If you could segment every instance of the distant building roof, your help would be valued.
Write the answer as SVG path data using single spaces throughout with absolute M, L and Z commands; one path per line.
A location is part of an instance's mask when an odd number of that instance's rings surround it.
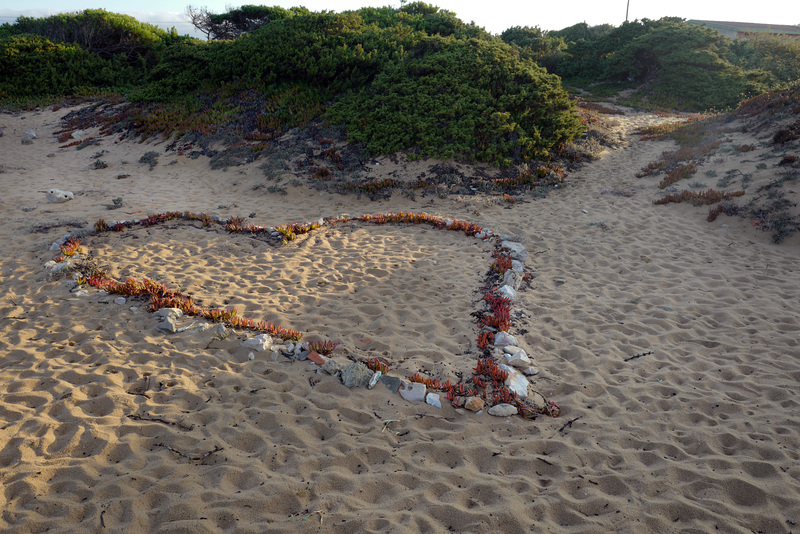
M 687 20 L 686 22 L 691 24 L 702 25 L 718 31 L 724 35 L 735 38 L 745 38 L 752 34 L 778 35 L 795 36 L 800 37 L 800 26 L 788 25 L 735 22 L 699 20 Z

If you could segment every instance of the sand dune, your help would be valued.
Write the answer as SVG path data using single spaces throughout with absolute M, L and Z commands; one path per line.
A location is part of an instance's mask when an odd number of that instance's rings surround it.
M 633 130 L 666 119 L 630 110 L 616 119 L 620 147 L 568 177 L 565 188 L 506 207 L 483 197 L 360 199 L 290 186 L 285 196 L 268 192 L 256 164 L 213 172 L 206 162 L 163 152 L 164 144 L 103 141 L 98 147 L 61 149 L 53 135 L 65 110 L 0 115 L 0 150 L 4 252 L 0 260 L 4 291 L 0 298 L 0 526 L 2 532 L 793 532 L 800 521 L 800 398 L 800 297 L 797 236 L 777 245 L 747 221 L 726 217 L 706 223 L 707 210 L 682 204 L 655 206 L 658 177 L 635 179 L 637 170 L 674 146 L 664 141 L 642 141 Z M 48 250 L 53 241 L 100 218 L 117 220 L 172 210 L 246 217 L 267 226 L 331 216 L 405 210 L 470 221 L 519 238 L 529 250 L 530 285 L 519 294 L 514 328 L 541 371 L 532 386 L 561 405 L 561 418 L 500 418 L 408 403 L 384 387 L 350 390 L 308 362 L 273 361 L 265 352 L 250 360 L 241 331 L 221 340 L 192 330 L 167 336 L 141 299 L 119 305 L 94 291 L 75 297 L 64 279 L 50 279 L 40 267 L 56 253 Z M 491 261 L 491 246 L 475 239 L 422 227 L 341 225 L 305 236 L 279 249 L 253 239 L 177 223 L 84 239 L 97 264 L 115 276 L 150 276 L 209 304 L 225 306 L 305 332 L 309 339 L 337 340 L 336 359 L 382 357 L 400 374 L 419 371 L 445 379 L 474 365 L 478 292 Z M 54 187 L 75 192 L 74 201 L 48 205 L 42 191 Z M 704 164 L 723 171 L 741 163 L 731 155 Z M 162 153 L 154 170 L 138 161 L 148 150 Z M 26 129 L 39 133 L 33 145 L 19 144 Z M 761 142 L 740 132 L 734 142 Z M 123 198 L 123 207 L 107 211 L 114 198 Z M 754 184 L 769 177 L 769 169 L 753 176 Z M 108 168 L 92 169 L 95 159 L 106 161 Z

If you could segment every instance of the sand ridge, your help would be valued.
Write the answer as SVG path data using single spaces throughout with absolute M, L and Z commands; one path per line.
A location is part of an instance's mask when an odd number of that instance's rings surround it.
M 165 155 L 152 171 L 137 162 L 146 151 L 163 149 L 164 144 L 104 141 L 83 151 L 61 148 L 47 132 L 56 130 L 61 113 L 48 110 L 1 116 L 0 152 L 5 253 L 0 259 L 4 288 L 0 302 L 0 531 L 175 532 L 709 532 L 791 532 L 800 517 L 800 469 L 797 383 L 800 379 L 796 235 L 778 247 L 748 222 L 725 217 L 706 224 L 706 210 L 684 205 L 653 206 L 658 178 L 636 179 L 633 174 L 673 145 L 663 141 L 641 141 L 631 130 L 662 119 L 636 111 L 617 117 L 623 146 L 568 177 L 567 186 L 545 198 L 504 206 L 481 197 L 363 200 L 295 187 L 281 195 L 254 188 L 265 179 L 255 165 L 212 172 L 204 161 Z M 384 388 L 352 391 L 298 363 L 249 360 L 233 339 L 218 341 L 158 333 L 145 306 L 119 306 L 75 295 L 40 271 L 52 241 L 92 220 L 172 210 L 202 211 L 227 216 L 255 213 L 254 222 L 271 226 L 333 214 L 410 210 L 466 220 L 518 237 L 528 247 L 532 282 L 514 307 L 525 314 L 514 325 L 541 371 L 534 386 L 561 405 L 562 418 L 504 419 L 409 404 Z M 114 258 L 117 271 L 173 275 L 175 283 L 209 300 L 225 299 L 250 311 L 329 327 L 354 356 L 376 355 L 443 366 L 476 334 L 467 316 L 477 298 L 474 278 L 488 264 L 477 244 L 438 232 L 386 227 L 352 227 L 310 236 L 295 246 L 310 253 L 270 257 L 247 241 L 177 227 L 164 234 L 118 236 L 113 244 L 89 244 L 101 260 Z M 40 192 L 52 186 L 76 192 L 73 202 L 49 206 Z M 30 127 L 40 134 L 34 145 L 20 145 L 19 138 Z M 108 169 L 91 169 L 94 152 L 102 150 Z M 109 212 L 104 205 L 122 196 L 126 206 Z M 437 355 L 424 351 L 425 343 L 448 349 Z M 435 290 L 419 293 L 421 282 Z

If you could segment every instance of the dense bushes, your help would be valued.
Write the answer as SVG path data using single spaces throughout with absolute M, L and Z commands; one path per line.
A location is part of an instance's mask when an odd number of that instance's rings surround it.
M 143 82 L 148 70 L 158 62 L 158 51 L 187 39 L 178 37 L 174 29 L 170 33 L 149 24 L 140 23 L 132 17 L 99 10 L 86 10 L 79 13 L 54 15 L 46 18 L 19 17 L 13 25 L 5 24 L 0 27 L 0 98 L 7 99 L 31 98 L 53 95 L 68 95 L 87 92 L 91 93 L 106 89 L 129 87 Z
M 38 35 L 59 43 L 73 43 L 103 59 L 110 60 L 122 53 L 129 64 L 135 65 L 143 62 L 151 66 L 157 61 L 155 48 L 180 40 L 174 28 L 169 33 L 153 25 L 139 22 L 131 16 L 113 13 L 100 9 L 90 10 L 77 13 L 59 14 L 44 18 L 19 17 L 14 24 L 6 29 L 9 33 Z
M 130 75 L 130 68 L 122 61 L 108 61 L 83 49 L 75 44 L 54 43 L 48 39 L 39 36 L 23 34 L 8 36 L 0 38 L 0 99 L 12 99 L 50 95 L 68 95 L 91 91 L 99 87 L 113 87 Z
M 318 97 L 318 104 L 336 101 L 323 116 L 333 123 L 344 125 L 351 140 L 365 143 L 367 151 L 377 154 L 409 149 L 420 155 L 468 157 L 506 165 L 544 154 L 549 149 L 569 141 L 584 130 L 558 79 L 522 56 L 511 47 L 452 16 L 422 3 L 413 3 L 400 10 L 368 8 L 365 12 L 369 25 L 359 12 L 297 14 L 271 21 L 234 41 L 199 44 L 184 43 L 166 50 L 160 63 L 152 70 L 147 83 L 132 94 L 133 99 L 166 101 L 193 93 L 198 87 L 209 91 L 226 85 L 268 88 L 290 86 L 302 88 L 300 94 Z
M 742 99 L 800 76 L 800 44 L 771 40 L 734 42 L 715 32 L 672 18 L 627 22 L 618 27 L 580 24 L 555 32 L 543 32 L 538 27 L 515 26 L 494 37 L 475 25 L 462 22 L 452 13 L 419 1 L 398 8 L 386 7 L 336 13 L 247 5 L 220 15 L 196 11 L 209 26 L 210 43 L 184 37 L 100 9 L 39 19 L 22 17 L 14 24 L 0 26 L 0 99 L 83 92 L 112 88 L 122 91 L 132 102 L 186 111 L 187 116 L 211 110 L 260 140 L 309 120 L 312 113 L 346 129 L 351 140 L 361 142 L 373 154 L 407 150 L 417 155 L 460 156 L 506 165 L 538 157 L 580 135 L 584 129 L 556 74 L 576 85 L 595 88 L 599 80 L 638 88 L 629 102 L 690 110 L 731 107 Z M 233 116 L 243 110 L 259 116 L 236 120 Z
M 742 100 L 767 89 L 768 76 L 765 72 L 755 71 L 746 72 L 723 58 L 731 42 L 716 32 L 703 27 L 670 21 L 664 21 L 631 41 L 627 42 L 605 61 L 606 76 L 619 80 L 634 78 L 640 85 L 639 95 L 661 105 L 681 109 L 690 109 L 700 111 L 711 108 L 732 108 Z
M 572 139 L 582 132 L 582 126 L 557 78 L 532 63 L 521 61 L 509 47 L 497 42 L 476 39 L 464 40 L 436 36 L 423 39 L 414 46 L 402 60 L 392 63 L 379 73 L 372 83 L 345 97 L 330 109 L 328 116 L 332 121 L 345 123 L 351 138 L 365 143 L 369 152 L 386 153 L 413 147 L 421 154 L 445 157 L 466 156 L 503 165 L 540 156 L 548 149 Z
M 688 24 L 677 18 L 664 18 L 657 21 L 647 20 L 627 22 L 616 28 L 601 27 L 595 28 L 579 25 L 547 35 L 551 39 L 561 36 L 568 42 L 567 48 L 552 66 L 552 70 L 573 84 L 586 87 L 601 81 L 634 84 L 637 88 L 632 100 L 653 106 L 698 111 L 714 108 L 731 108 L 743 99 L 774 87 L 778 80 L 785 80 L 800 67 L 793 67 L 791 47 L 769 47 L 757 42 L 733 41 L 712 30 L 700 26 Z M 785 70 L 778 75 L 777 65 L 781 65 Z M 767 58 L 781 58 L 770 63 Z
M 800 79 L 800 41 L 786 37 L 756 36 L 747 40 L 733 41 L 728 57 L 730 61 L 744 69 L 760 69 L 768 72 L 773 76 L 775 84 L 790 83 Z

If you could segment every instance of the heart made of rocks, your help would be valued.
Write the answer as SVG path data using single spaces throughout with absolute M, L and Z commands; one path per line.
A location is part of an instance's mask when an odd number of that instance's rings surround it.
M 172 221 L 152 227 L 133 226 L 122 232 L 102 232 L 85 241 L 99 268 L 116 280 L 150 278 L 184 294 L 203 306 L 235 309 L 238 314 L 302 332 L 305 340 L 333 340 L 340 344 L 334 354 L 381 358 L 396 369 L 453 379 L 454 372 L 469 372 L 479 352 L 476 346 L 478 328 L 471 314 L 482 307 L 480 290 L 492 261 L 493 243 L 424 225 L 374 225 L 351 221 L 323 227 L 279 247 L 257 235 L 227 232 L 219 226 L 206 227 L 187 221 Z

